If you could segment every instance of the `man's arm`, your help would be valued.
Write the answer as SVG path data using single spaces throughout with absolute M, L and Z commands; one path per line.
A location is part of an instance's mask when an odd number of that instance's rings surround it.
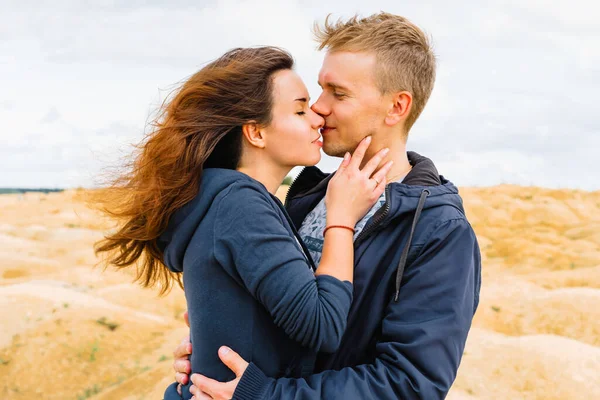
M 456 219 L 441 223 L 431 236 L 421 253 L 406 272 L 398 302 L 390 300 L 382 325 L 382 336 L 376 345 L 377 359 L 371 364 L 345 368 L 338 371 L 327 371 L 302 379 L 281 378 L 276 380 L 266 377 L 253 363 L 246 369 L 235 391 L 234 399 L 363 399 L 367 398 L 388 399 L 444 399 L 455 378 L 478 299 L 480 283 L 480 255 L 474 232 L 466 220 Z M 202 376 L 196 376 L 191 379 L 204 391 L 216 392 L 218 388 L 206 385 Z

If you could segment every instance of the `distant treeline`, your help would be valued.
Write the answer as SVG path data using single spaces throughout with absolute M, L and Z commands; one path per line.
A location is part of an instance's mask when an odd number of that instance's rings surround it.
M 61 192 L 65 190 L 63 189 L 58 189 L 38 188 L 0 188 L 0 194 L 14 194 L 30 192 L 40 192 L 44 193 Z

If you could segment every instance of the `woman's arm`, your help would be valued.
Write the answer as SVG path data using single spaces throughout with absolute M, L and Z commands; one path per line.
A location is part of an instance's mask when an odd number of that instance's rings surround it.
M 290 234 L 271 199 L 266 194 L 251 186 L 247 185 L 242 187 L 232 187 L 227 195 L 220 201 L 214 235 L 215 256 L 218 262 L 260 302 L 264 305 L 278 325 L 293 339 L 317 351 L 335 351 L 344 332 L 352 296 L 352 284 L 332 276 L 324 275 L 315 277 L 296 239 Z M 348 232 L 347 242 L 352 242 L 352 235 Z
M 370 137 L 366 137 L 358 146 L 351 157 L 347 152 L 339 168 L 329 182 L 325 202 L 327 210 L 326 227 L 339 226 L 345 226 L 353 228 L 356 224 L 369 210 L 376 202 L 385 189 L 386 183 L 386 176 L 392 166 L 392 162 L 386 163 L 379 171 L 374 172 L 386 155 L 389 149 L 383 149 L 373 156 L 361 170 L 360 167 L 370 142 Z M 315 275 L 330 275 L 346 281 L 353 282 L 354 261 L 353 232 L 343 228 L 330 228 L 324 235 L 323 247 L 321 261 Z

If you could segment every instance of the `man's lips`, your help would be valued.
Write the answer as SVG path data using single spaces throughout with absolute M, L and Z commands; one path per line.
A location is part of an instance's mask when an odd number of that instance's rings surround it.
M 328 133 L 329 132 L 330 132 L 336 128 L 334 127 L 326 126 L 321 129 L 321 134 L 323 135 Z

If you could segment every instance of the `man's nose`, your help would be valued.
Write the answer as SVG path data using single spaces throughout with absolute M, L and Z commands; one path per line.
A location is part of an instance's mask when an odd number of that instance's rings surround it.
M 312 104 L 311 109 L 316 113 L 323 117 L 324 117 L 330 114 L 329 107 L 327 107 L 323 100 L 319 97 L 316 102 Z

